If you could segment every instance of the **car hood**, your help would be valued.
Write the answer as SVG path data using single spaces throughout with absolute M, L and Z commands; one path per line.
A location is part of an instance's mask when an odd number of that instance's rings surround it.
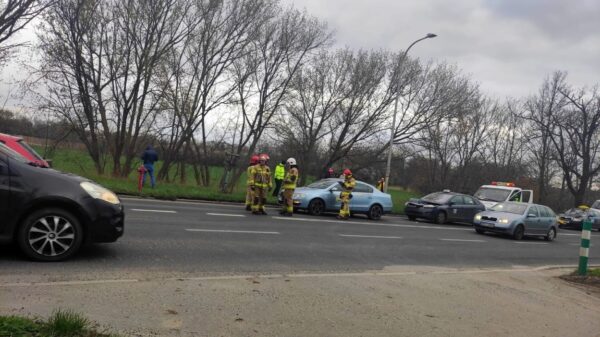
M 482 216 L 491 217 L 499 219 L 507 219 L 511 221 L 523 218 L 525 216 L 523 215 L 515 214 L 506 212 L 492 211 L 485 211 L 480 213 L 478 213 Z
M 23 163 L 18 162 L 11 162 L 11 165 L 19 166 L 19 169 L 27 171 L 28 175 L 34 176 L 38 179 L 58 180 L 66 182 L 71 182 L 77 184 L 86 181 L 92 181 L 88 179 L 71 173 L 59 171 L 51 168 L 44 168 L 38 167 Z
M 499 203 L 499 202 L 494 201 L 482 200 L 479 199 L 480 202 L 484 205 L 486 209 L 489 209 Z

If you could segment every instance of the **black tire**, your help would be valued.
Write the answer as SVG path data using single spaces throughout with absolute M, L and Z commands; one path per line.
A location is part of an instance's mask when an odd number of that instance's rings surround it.
M 524 235 L 524 226 L 522 225 L 518 225 L 513 234 L 513 239 L 518 240 L 519 240 L 523 239 Z
M 545 240 L 550 242 L 555 240 L 557 236 L 557 232 L 555 228 L 553 227 L 551 227 L 548 231 L 548 232 L 545 237 Z
M 447 221 L 447 216 L 445 212 L 443 211 L 439 211 L 436 215 L 434 219 L 434 223 L 439 224 L 445 224 Z
M 376 204 L 371 206 L 367 214 L 369 219 L 374 220 L 380 220 L 383 214 L 383 209 L 380 205 Z
M 320 199 L 315 199 L 311 200 L 308 206 L 307 210 L 310 215 L 321 215 L 325 210 L 325 206 L 324 202 Z
M 409 215 L 408 218 L 410 221 L 415 221 L 416 219 L 416 217 L 411 215 Z
M 476 233 L 480 234 L 484 234 L 485 232 L 486 231 L 480 228 L 475 228 Z
M 64 260 L 70 257 L 79 250 L 82 244 L 84 234 L 79 221 L 73 214 L 62 209 L 56 208 L 43 208 L 32 213 L 22 222 L 18 231 L 17 241 L 23 253 L 33 260 L 51 262 Z

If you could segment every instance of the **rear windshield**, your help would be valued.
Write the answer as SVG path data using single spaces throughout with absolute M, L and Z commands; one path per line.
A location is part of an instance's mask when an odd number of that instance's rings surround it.
M 325 189 L 332 185 L 335 181 L 333 180 L 321 180 L 316 182 L 315 182 L 307 186 L 308 188 L 317 189 Z
M 504 203 L 500 203 L 496 205 L 494 205 L 491 209 L 491 210 L 496 211 L 522 215 L 524 214 L 526 210 L 528 205 L 526 204 Z
M 22 140 L 18 140 L 18 143 L 24 148 L 35 158 L 39 160 L 43 160 L 43 158 L 32 148 L 27 143 Z
M 427 202 L 439 204 L 444 204 L 448 202 L 450 198 L 454 196 L 453 194 L 444 193 L 440 192 L 436 192 L 436 193 L 429 194 L 422 198 L 422 200 Z
M 505 201 L 511 192 L 511 190 L 502 189 L 486 187 L 482 187 L 473 195 L 480 200 L 487 201 Z

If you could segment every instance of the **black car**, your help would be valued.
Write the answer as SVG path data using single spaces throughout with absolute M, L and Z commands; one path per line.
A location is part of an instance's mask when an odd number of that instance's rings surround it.
M 0 146 L 0 243 L 16 242 L 27 256 L 35 260 L 46 261 L 56 261 L 63 260 L 71 256 L 85 243 L 98 242 L 113 242 L 123 235 L 124 227 L 124 210 L 119 198 L 112 192 L 84 178 L 50 169 L 33 166 L 24 157 L 5 147 Z
M 419 218 L 423 218 L 441 224 L 448 222 L 463 222 L 472 223 L 476 214 L 485 210 L 485 206 L 475 198 L 471 196 L 447 191 L 437 192 L 425 196 L 420 199 L 411 199 L 405 205 L 405 213 L 411 221 Z
M 558 217 L 559 228 L 569 228 L 574 229 L 581 230 L 583 226 L 583 221 L 586 219 L 592 219 L 592 229 L 596 229 L 600 231 L 600 210 L 595 209 L 591 208 L 579 208 L 572 208 L 561 214 Z

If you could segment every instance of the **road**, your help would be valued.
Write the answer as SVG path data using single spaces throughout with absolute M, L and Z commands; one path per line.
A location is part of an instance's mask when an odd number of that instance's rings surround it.
M 318 273 L 355 272 L 392 269 L 396 266 L 424 266 L 458 268 L 512 268 L 518 266 L 573 265 L 577 263 L 579 247 L 579 231 L 560 231 L 557 241 L 549 243 L 535 237 L 518 242 L 502 236 L 476 234 L 469 225 L 436 225 L 424 222 L 412 222 L 403 217 L 389 216 L 378 222 L 359 217 L 346 221 L 338 221 L 333 215 L 314 217 L 304 214 L 296 214 L 293 218 L 279 217 L 275 209 L 269 209 L 268 216 L 252 216 L 239 205 L 128 199 L 123 199 L 126 210 L 126 234 L 116 243 L 91 245 L 69 261 L 58 263 L 37 263 L 28 261 L 13 247 L 1 247 L 0 252 L 0 272 L 5 280 L 63 280 L 100 278 L 104 279 L 134 277 L 150 272 L 167 276 L 190 275 L 229 275 L 255 273 Z M 590 261 L 598 263 L 600 256 L 599 251 L 592 246 Z M 591 242 L 600 242 L 600 234 L 594 231 Z

